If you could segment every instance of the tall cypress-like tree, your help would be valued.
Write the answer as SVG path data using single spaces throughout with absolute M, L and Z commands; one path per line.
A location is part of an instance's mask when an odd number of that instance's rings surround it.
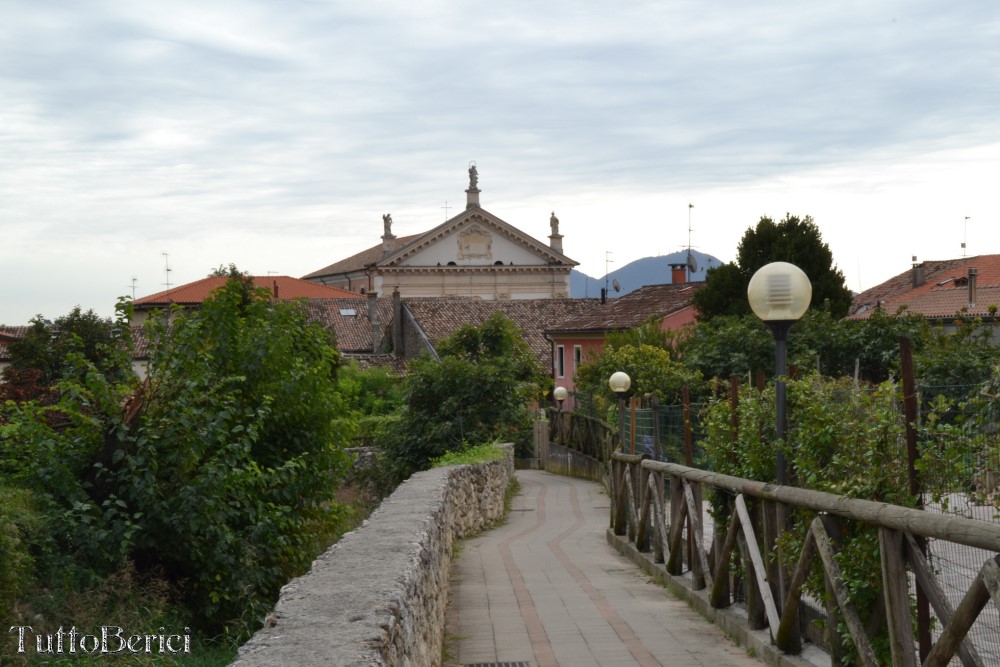
M 755 228 L 748 228 L 741 240 L 737 250 L 737 260 L 708 271 L 705 287 L 694 296 L 693 301 L 698 310 L 700 319 L 706 320 L 719 315 L 742 315 L 751 314 L 746 292 L 751 276 L 765 264 L 777 261 L 785 261 L 796 265 L 804 271 L 812 283 L 812 302 L 810 307 L 828 310 L 836 319 L 845 316 L 853 297 L 846 285 L 844 274 L 834 265 L 832 252 L 822 238 L 821 232 L 810 216 L 802 218 L 787 213 L 785 218 L 776 223 L 769 217 L 762 217 Z

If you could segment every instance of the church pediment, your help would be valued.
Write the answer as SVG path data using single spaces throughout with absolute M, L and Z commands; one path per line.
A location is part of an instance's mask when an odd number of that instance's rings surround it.
M 415 240 L 392 255 L 384 258 L 380 265 L 388 267 L 421 266 L 459 266 L 512 265 L 516 266 L 545 265 L 576 265 L 571 260 L 482 209 L 465 212 Z

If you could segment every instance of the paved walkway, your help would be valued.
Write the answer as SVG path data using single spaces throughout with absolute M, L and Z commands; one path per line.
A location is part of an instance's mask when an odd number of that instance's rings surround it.
M 451 666 L 503 664 L 520 667 L 668 666 L 673 667 L 761 667 L 758 662 L 668 591 L 649 581 L 638 568 L 617 554 L 606 542 L 605 533 L 609 520 L 609 498 L 597 483 L 534 471 L 518 471 L 521 489 L 506 524 L 464 543 L 452 570 L 449 607 L 447 614 Z

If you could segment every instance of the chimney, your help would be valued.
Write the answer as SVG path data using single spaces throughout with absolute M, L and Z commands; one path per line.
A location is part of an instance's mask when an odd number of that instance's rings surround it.
M 923 264 L 917 262 L 917 257 L 913 255 L 911 259 L 912 263 L 912 287 L 915 288 L 919 287 L 925 283 L 925 273 Z
M 972 308 L 976 306 L 976 285 L 978 269 L 974 267 L 970 267 L 967 274 L 968 278 L 968 299 L 969 307 Z
M 686 276 L 687 264 L 684 263 L 669 264 L 671 271 L 671 284 L 679 284 L 687 282 Z
M 273 283 L 273 299 L 276 301 L 280 300 L 279 299 L 279 288 L 278 284 L 276 280 L 274 280 Z
M 392 337 L 393 353 L 397 358 L 403 357 L 405 352 L 403 342 L 402 327 L 401 296 L 397 286 L 392 293 L 392 308 L 393 312 L 392 329 Z
M 603 287 L 602 287 L 600 291 L 601 297 L 601 304 L 605 304 L 607 300 L 607 289 Z
M 372 291 L 367 294 L 368 316 L 368 320 L 371 326 L 372 342 L 372 354 L 378 354 L 380 345 L 380 332 L 378 319 L 377 300 L 377 292 Z

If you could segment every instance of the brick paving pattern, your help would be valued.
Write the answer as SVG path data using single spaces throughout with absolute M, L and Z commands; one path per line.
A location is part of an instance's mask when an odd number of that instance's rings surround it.
M 605 541 L 610 503 L 600 484 L 536 471 L 518 471 L 522 489 L 505 524 L 465 543 L 452 569 L 448 615 L 449 667 L 525 663 L 534 667 L 618 667 L 631 666 L 710 667 L 758 667 L 762 664 L 663 588 L 649 581 L 638 568 L 617 554 Z

